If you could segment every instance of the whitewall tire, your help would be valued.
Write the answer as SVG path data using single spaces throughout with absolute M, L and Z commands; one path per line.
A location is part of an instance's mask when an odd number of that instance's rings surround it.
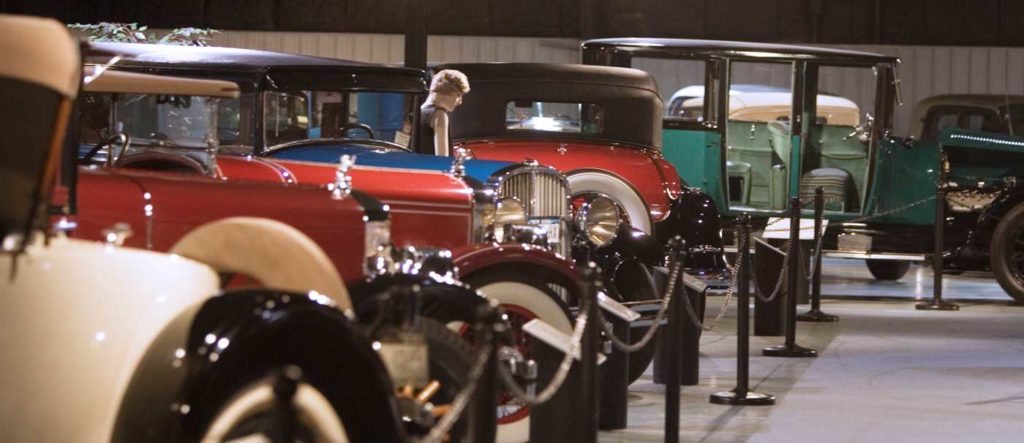
M 585 172 L 572 173 L 567 178 L 574 195 L 585 193 L 600 193 L 616 201 L 626 213 L 632 226 L 648 234 L 652 234 L 652 229 L 649 210 L 645 202 L 628 183 L 614 176 L 599 172 L 587 171 Z
M 562 307 L 553 299 L 551 295 L 532 285 L 514 281 L 498 281 L 480 286 L 478 290 L 488 298 L 496 300 L 511 314 L 524 312 L 528 312 L 537 318 L 547 323 L 565 334 L 571 334 L 573 326 L 572 321 L 566 314 Z M 497 432 L 497 442 L 502 443 L 525 442 L 529 440 L 529 416 L 518 420 L 504 423 L 499 422 Z

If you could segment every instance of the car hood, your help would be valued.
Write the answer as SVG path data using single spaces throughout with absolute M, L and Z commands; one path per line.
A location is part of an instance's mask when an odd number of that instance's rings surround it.
M 453 158 L 407 152 L 403 152 L 349 144 L 321 144 L 305 146 L 295 146 L 270 152 L 267 157 L 274 159 L 326 163 L 338 163 L 340 156 L 345 155 L 356 156 L 356 165 L 367 166 L 446 172 L 452 170 Z M 496 172 L 515 164 L 514 162 L 470 159 L 464 163 L 466 176 L 485 184 Z

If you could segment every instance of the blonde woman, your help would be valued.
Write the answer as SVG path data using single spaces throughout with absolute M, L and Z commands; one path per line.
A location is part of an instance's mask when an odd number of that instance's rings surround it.
M 451 151 L 449 132 L 449 114 L 455 110 L 462 102 L 462 96 L 470 91 L 468 78 L 461 72 L 456 70 L 443 70 L 436 73 L 432 79 L 428 96 L 421 108 L 420 122 L 421 126 L 421 147 L 429 147 L 432 143 L 436 155 L 443 156 L 449 156 Z

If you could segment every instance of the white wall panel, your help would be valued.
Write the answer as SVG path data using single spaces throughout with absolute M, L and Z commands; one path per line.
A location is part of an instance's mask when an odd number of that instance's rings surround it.
M 368 34 L 346 33 L 237 31 L 223 31 L 214 37 L 213 45 L 278 51 L 379 63 L 399 63 L 403 62 L 404 36 L 395 34 Z M 579 61 L 578 41 L 574 39 L 551 39 L 504 37 L 444 36 L 430 36 L 428 42 L 428 58 L 431 62 L 528 61 L 559 63 L 574 63 Z
M 903 82 L 904 106 L 898 107 L 895 122 L 896 134 L 905 135 L 909 130 L 913 104 L 932 95 L 965 93 L 980 94 L 1008 94 L 1024 95 L 1024 48 L 990 47 L 946 47 L 912 46 L 858 45 L 841 47 L 900 56 L 903 62 L 900 69 Z
M 1024 94 L 1024 48 L 897 46 L 873 45 L 837 45 L 845 48 L 896 55 L 902 58 L 901 72 L 905 105 L 897 108 L 896 134 L 905 134 L 909 130 L 912 104 L 931 95 L 954 93 L 999 93 Z M 404 43 L 403 35 L 389 34 L 316 33 L 241 31 L 224 31 L 214 38 L 215 45 L 271 50 L 380 63 L 402 63 Z M 430 36 L 427 58 L 432 62 L 478 62 L 505 61 L 575 63 L 579 61 L 579 40 L 569 39 L 469 36 Z M 671 95 L 669 84 L 688 81 L 690 75 L 671 72 L 677 67 L 669 63 L 645 63 L 643 67 L 663 83 L 663 95 Z M 860 89 L 864 86 L 851 84 L 850 88 Z

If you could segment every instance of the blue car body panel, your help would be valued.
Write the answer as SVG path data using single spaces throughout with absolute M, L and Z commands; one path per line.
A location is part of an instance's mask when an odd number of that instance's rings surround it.
M 356 165 L 448 172 L 452 169 L 453 158 L 406 152 L 400 152 L 353 144 L 331 144 L 329 145 L 299 146 L 268 152 L 268 157 L 277 159 L 325 163 L 338 163 L 341 155 L 350 155 L 356 157 Z M 485 184 L 496 172 L 515 164 L 511 162 L 471 159 L 464 163 L 466 176 Z

